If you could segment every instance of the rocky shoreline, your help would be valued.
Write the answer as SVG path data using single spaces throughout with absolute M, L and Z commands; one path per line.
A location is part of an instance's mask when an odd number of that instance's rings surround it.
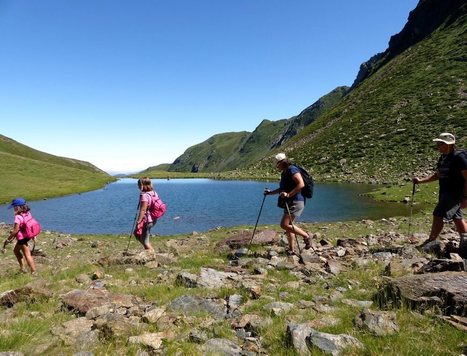
M 154 239 L 156 250 L 152 252 L 142 251 L 134 240 L 131 249 L 124 253 L 128 237 L 74 236 L 45 232 L 38 238 L 35 255 L 40 277 L 16 274 L 17 263 L 11 251 L 1 258 L 0 320 L 5 327 L 0 336 L 0 351 L 21 354 L 121 354 L 200 354 L 239 355 L 310 354 L 317 350 L 334 355 L 377 352 L 386 339 L 408 333 L 402 312 L 417 315 L 412 317 L 443 321 L 442 327 L 457 335 L 467 333 L 467 262 L 457 252 L 458 234 L 448 227 L 443 233 L 440 240 L 420 250 L 415 247 L 427 237 L 419 232 L 409 237 L 400 232 L 406 224 L 405 218 L 308 226 L 320 232 L 314 234 L 312 250 L 302 250 L 302 257 L 286 257 L 284 236 L 275 229 L 261 227 L 254 236 L 252 250 L 247 249 L 252 237 L 252 229 L 216 230 L 201 234 Z M 27 317 L 42 320 L 58 318 L 32 342 L 12 343 L 8 341 L 17 337 L 14 325 Z M 454 345 L 438 345 L 439 349 L 465 353 L 467 346 L 466 342 Z M 9 227 L 1 224 L 0 228 L 4 233 Z

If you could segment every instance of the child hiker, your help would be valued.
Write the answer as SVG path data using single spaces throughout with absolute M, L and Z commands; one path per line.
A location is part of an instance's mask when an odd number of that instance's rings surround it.
M 36 267 L 28 245 L 28 242 L 36 236 L 30 236 L 32 234 L 26 226 L 32 219 L 37 224 L 38 224 L 32 217 L 30 210 L 24 198 L 17 198 L 12 200 L 12 201 L 8 208 L 14 208 L 14 225 L 6 242 L 11 242 L 16 237 L 16 244 L 13 250 L 18 261 L 21 272 L 26 272 L 24 264 L 26 262 L 29 267 L 32 274 L 36 274 Z M 35 231 L 36 235 L 41 231 L 39 226 L 39 232 Z M 37 227 L 32 228 L 37 229 Z

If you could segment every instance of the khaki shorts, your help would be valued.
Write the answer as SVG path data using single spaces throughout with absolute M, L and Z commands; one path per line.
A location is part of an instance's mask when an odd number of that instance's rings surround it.
M 293 201 L 293 203 L 289 206 L 290 212 L 291 215 L 295 218 L 296 218 L 300 217 L 304 210 L 305 206 L 304 201 Z M 284 210 L 284 214 L 288 215 L 288 212 L 286 207 Z

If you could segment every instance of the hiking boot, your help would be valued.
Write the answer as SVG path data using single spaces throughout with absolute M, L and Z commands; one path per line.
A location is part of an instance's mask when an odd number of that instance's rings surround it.
M 419 250 L 423 249 L 423 247 L 427 245 L 429 243 L 436 241 L 436 239 L 431 239 L 429 238 L 427 239 L 420 244 L 421 245 L 416 246 L 416 249 Z
M 304 248 L 307 250 L 309 250 L 311 247 L 312 249 L 310 237 L 308 236 L 304 238 L 304 242 L 305 244 Z
M 296 252 L 292 250 L 288 250 L 287 252 L 287 256 L 289 257 L 294 256 L 296 256 Z

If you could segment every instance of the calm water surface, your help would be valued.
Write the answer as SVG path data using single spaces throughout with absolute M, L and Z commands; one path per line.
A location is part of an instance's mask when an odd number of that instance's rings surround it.
M 185 179 L 159 180 L 153 179 L 153 185 L 161 197 L 167 204 L 168 209 L 165 215 L 152 230 L 152 234 L 167 235 L 205 231 L 219 226 L 228 227 L 255 224 L 263 198 L 263 191 L 266 186 L 274 190 L 278 184 L 253 181 L 222 181 L 206 179 Z M 99 190 L 65 197 L 29 202 L 34 216 L 41 222 L 43 229 L 68 233 L 89 234 L 129 234 L 136 214 L 139 195 L 135 179 L 122 179 Z M 317 184 L 313 199 L 307 201 L 306 208 L 300 220 L 306 222 L 338 221 L 362 219 L 372 219 L 407 214 L 407 207 L 401 204 L 378 203 L 359 194 L 369 191 L 370 187 L 356 184 Z M 283 211 L 276 207 L 277 195 L 266 197 L 259 224 L 278 224 Z M 14 220 L 12 210 L 8 210 L 6 205 L 0 205 L 0 221 L 10 223 Z

